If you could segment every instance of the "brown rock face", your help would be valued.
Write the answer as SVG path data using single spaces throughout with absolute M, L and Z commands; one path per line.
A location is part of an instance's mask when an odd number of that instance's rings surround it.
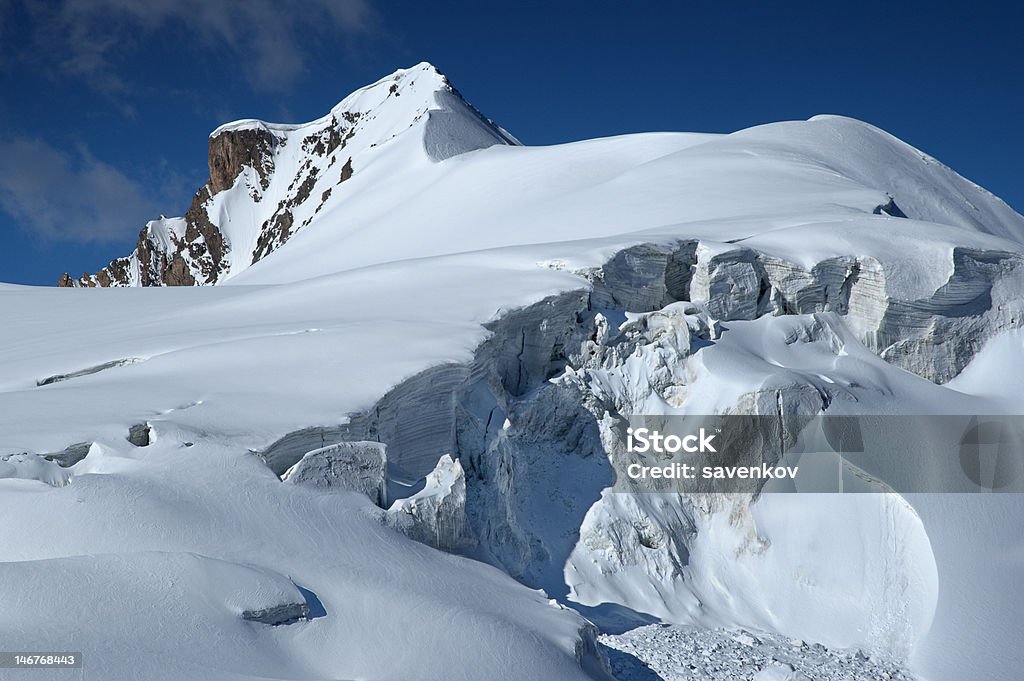
M 210 172 L 209 188 L 211 196 L 231 187 L 244 167 L 249 166 L 253 167 L 259 175 L 262 188 L 266 189 L 269 185 L 269 176 L 274 171 L 273 150 L 277 140 L 270 131 L 263 129 L 251 128 L 247 129 L 224 131 L 209 140 L 208 161 Z
M 254 202 L 260 202 L 276 171 L 274 156 L 278 147 L 292 142 L 255 123 L 249 127 L 222 130 L 208 140 L 209 179 L 195 195 L 181 222 L 175 221 L 172 228 L 161 222 L 154 229 L 171 231 L 152 233 L 148 227 L 141 231 L 132 257 L 117 259 L 96 273 L 76 279 L 65 273 L 57 284 L 64 287 L 129 286 L 189 286 L 216 284 L 226 271 L 230 245 L 207 211 L 214 196 L 235 186 L 244 170 L 251 167 L 256 185 L 244 187 Z M 334 168 L 339 184 L 351 178 L 354 172 L 353 161 L 337 154 L 356 133 L 356 125 L 363 115 L 358 112 L 341 112 L 319 129 L 298 140 L 307 158 L 300 166 L 275 210 L 263 223 L 251 256 L 253 264 L 270 254 L 312 221 L 312 215 L 300 221 L 295 218 L 295 209 L 309 201 L 327 169 Z M 332 193 L 328 188 L 317 193 L 320 202 L 313 213 L 318 213 Z M 319 167 L 314 161 L 329 156 L 330 162 Z
M 350 179 L 353 173 L 352 158 L 350 156 L 342 168 L 338 184 L 347 180 Z
M 209 284 L 216 283 L 226 267 L 225 257 L 229 249 L 220 230 L 210 220 L 206 206 L 212 195 L 209 181 L 196 194 L 185 216 L 184 235 L 172 235 L 170 251 L 165 251 L 145 228 L 140 231 L 133 257 L 137 258 L 139 277 L 138 284 L 142 286 L 192 286 L 198 283 Z M 59 280 L 58 287 L 131 286 L 132 258 L 118 258 L 92 276 L 86 273 L 77 281 L 65 273 Z
M 70 277 L 69 273 L 64 273 L 58 281 L 57 287 L 94 287 L 127 286 L 130 282 L 130 270 L 131 264 L 129 258 L 117 258 L 93 276 L 86 272 L 77 280 Z
M 297 231 L 308 224 L 312 218 L 308 218 L 300 224 L 295 224 L 293 209 L 307 201 L 318 179 L 319 171 L 307 162 L 289 188 L 292 193 L 290 197 L 281 201 L 274 214 L 263 223 L 251 263 L 254 264 L 264 258 L 283 244 Z M 354 171 L 351 156 L 341 168 L 338 184 L 351 178 Z M 320 204 L 314 212 L 319 212 L 320 208 L 330 195 L 330 188 L 321 194 Z M 344 145 L 344 138 L 339 144 Z
M 184 216 L 187 224 L 185 235 L 185 242 L 188 246 L 189 254 L 193 262 L 200 262 L 203 274 L 209 284 L 215 282 L 224 268 L 224 257 L 228 249 L 221 232 L 218 227 L 211 222 L 205 207 L 206 202 L 212 197 L 211 181 L 194 196 L 191 206 Z
M 332 152 L 344 143 L 337 118 L 332 116 L 331 121 L 327 128 L 304 138 L 302 144 L 304 150 L 308 153 L 315 154 L 322 157 Z M 358 120 L 358 114 L 354 118 Z
M 136 254 L 139 260 L 140 280 L 140 286 L 159 286 L 162 282 L 162 274 L 165 264 L 165 254 L 157 250 L 149 239 L 145 228 L 140 233 L 136 248 Z
M 254 264 L 268 255 L 291 236 L 294 220 L 293 215 L 289 209 L 282 204 L 274 215 L 264 223 L 253 256 L 252 263 Z
M 196 282 L 180 252 L 175 253 L 166 267 L 163 272 L 163 283 L 169 286 L 193 286 Z
M 110 286 L 113 284 L 123 285 L 128 285 L 130 278 L 130 261 L 126 258 L 120 258 L 113 261 L 103 270 L 95 275 L 100 286 Z

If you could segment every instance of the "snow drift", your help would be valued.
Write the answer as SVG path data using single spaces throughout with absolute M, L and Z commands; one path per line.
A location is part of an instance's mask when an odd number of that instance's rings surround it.
M 930 157 L 866 123 L 833 116 L 766 125 L 726 135 L 656 133 L 529 148 L 471 108 L 432 66 L 421 63 L 350 95 L 323 119 L 298 126 L 239 120 L 213 131 L 209 180 L 182 217 L 149 223 L 132 255 L 56 290 L 1 286 L 0 507 L 1 583 L 22 585 L 0 624 L 4 639 L 66 647 L 62 632 L 88 615 L 78 646 L 107 679 L 136 678 L 138 661 L 116 651 L 143 650 L 148 678 L 440 678 L 600 678 L 608 673 L 593 628 L 569 604 L 606 626 L 661 621 L 704 627 L 746 627 L 865 651 L 934 679 L 1013 678 L 1021 665 L 1020 521 L 1024 506 L 1016 496 L 834 497 L 647 495 L 613 492 L 614 423 L 632 414 L 1011 413 L 1020 406 L 1004 376 L 1018 365 L 1024 302 L 1024 217 Z M 118 610 L 101 605 L 111 588 L 132 594 Z

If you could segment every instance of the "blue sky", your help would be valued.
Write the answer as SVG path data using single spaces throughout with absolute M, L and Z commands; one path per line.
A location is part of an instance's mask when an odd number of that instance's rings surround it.
M 731 131 L 762 123 L 836 112 L 862 119 L 891 131 L 1024 211 L 1024 50 L 1022 5 L 990 3 L 652 2 L 648 3 L 528 2 L 497 5 L 479 2 L 380 2 L 361 0 L 0 0 L 0 281 L 52 285 L 63 271 L 92 271 L 130 250 L 144 222 L 160 214 L 181 215 L 206 176 L 206 138 L 219 123 L 246 116 L 293 123 L 319 117 L 351 90 L 424 59 L 436 64 L 471 102 L 528 144 L 546 144 L 597 136 L 650 130 Z

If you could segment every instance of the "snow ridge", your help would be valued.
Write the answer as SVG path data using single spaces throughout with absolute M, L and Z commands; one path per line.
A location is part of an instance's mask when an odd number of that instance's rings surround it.
M 346 200 L 346 187 L 339 186 L 383 155 L 394 154 L 398 138 L 416 137 L 419 148 L 402 150 L 404 165 L 414 164 L 417 156 L 437 162 L 496 144 L 513 145 L 518 141 L 467 103 L 435 66 L 423 62 L 411 68 L 402 69 L 347 96 L 325 116 L 304 124 L 277 124 L 254 119 L 239 120 L 217 127 L 209 137 L 210 179 L 197 193 L 184 218 L 161 218 L 148 223 L 139 236 L 135 251 L 129 257 L 117 259 L 98 273 L 75 279 L 64 273 L 60 286 L 188 286 L 220 283 L 269 255 L 318 218 L 320 213 Z
M 4 637 L 30 641 L 98 612 L 87 645 L 149 651 L 171 640 L 224 670 L 220 678 L 443 678 L 582 678 L 585 664 L 601 666 L 591 625 L 563 608 L 571 606 L 606 625 L 611 619 L 757 631 L 865 651 L 890 676 L 907 666 L 933 681 L 1015 677 L 1021 666 L 1021 495 L 649 495 L 614 489 L 614 466 L 623 454 L 614 429 L 632 414 L 985 414 L 1020 409 L 1016 376 L 1024 316 L 1024 217 L 923 153 L 864 123 L 837 117 L 765 125 L 727 135 L 647 134 L 525 148 L 467 107 L 431 68 L 414 67 L 359 91 L 327 118 L 294 127 L 243 120 L 210 137 L 210 178 L 184 217 L 151 222 L 134 256 L 79 284 L 138 284 L 130 291 L 0 288 L 5 353 L 0 356 L 0 514 L 0 571 L 9 571 Z M 117 552 L 124 548 L 209 557 L 184 561 L 189 591 L 162 632 L 124 626 L 159 605 L 149 584 L 171 578 L 130 556 L 120 561 L 114 582 L 137 599 L 111 611 L 105 588 L 75 591 L 72 607 L 32 596 L 58 594 L 74 564 L 36 570 L 15 564 Z M 305 597 L 310 619 L 278 627 L 239 616 L 303 613 L 296 591 Z M 150 678 L 198 677 L 188 660 L 162 659 Z M 884 483 L 906 472 L 895 455 L 863 464 Z M 229 599 L 233 574 L 267 597 Z M 197 620 L 229 634 L 194 642 Z M 117 658 L 106 660 L 104 679 L 130 678 Z M 960 465 L 930 467 L 937 481 Z M 68 327 L 90 341 L 68 344 Z M 445 555 L 422 542 L 476 559 Z

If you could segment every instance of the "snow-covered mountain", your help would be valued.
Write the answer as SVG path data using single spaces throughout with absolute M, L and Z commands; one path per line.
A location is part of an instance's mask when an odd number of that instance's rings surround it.
M 589 616 L 606 634 L 655 620 L 714 633 L 732 626 L 863 653 L 881 662 L 857 668 L 909 670 L 929 680 L 1015 677 L 1023 666 L 1021 496 L 1012 494 L 646 494 L 613 485 L 622 450 L 615 427 L 633 415 L 1020 414 L 1024 337 L 1024 217 L 929 156 L 863 122 L 832 116 L 760 126 L 730 134 L 652 133 L 529 148 L 474 111 L 430 64 L 420 64 L 352 94 L 323 119 L 299 127 L 240 120 L 211 134 L 210 178 L 184 217 L 149 223 L 134 254 L 63 289 L 0 286 L 0 414 L 0 543 L 0 639 L 8 649 L 77 647 L 102 679 L 435 678 L 539 679 L 606 678 L 610 671 Z M 855 461 L 881 484 L 906 477 L 901 458 Z M 950 474 L 938 458 L 930 475 L 938 489 Z
M 59 286 L 181 286 L 217 284 L 267 256 L 316 219 L 319 213 L 345 201 L 348 193 L 341 184 L 373 164 L 398 135 L 419 140 L 422 156 L 436 162 L 472 150 L 496 144 L 517 144 L 516 140 L 469 105 L 434 66 L 424 63 L 397 72 L 347 96 L 323 118 L 300 125 L 273 124 L 251 119 L 232 122 L 215 129 L 209 137 L 209 180 L 198 191 L 184 217 L 155 219 L 144 226 L 133 254 L 115 260 L 95 274 L 73 279 L 66 273 L 60 278 Z

